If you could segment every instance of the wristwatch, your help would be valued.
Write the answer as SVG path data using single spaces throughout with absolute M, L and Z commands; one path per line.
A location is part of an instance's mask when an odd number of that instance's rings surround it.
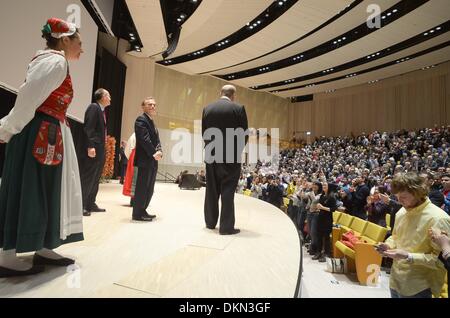
M 407 258 L 408 259 L 406 259 L 408 263 L 413 263 L 413 257 L 411 253 L 408 253 Z

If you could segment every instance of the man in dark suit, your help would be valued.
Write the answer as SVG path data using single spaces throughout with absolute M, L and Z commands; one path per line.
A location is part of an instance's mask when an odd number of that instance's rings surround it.
M 126 172 L 128 163 L 128 159 L 125 153 L 125 151 L 127 143 L 126 141 L 122 141 L 121 144 L 119 155 L 120 176 L 120 184 L 124 184 L 124 180 L 126 176 Z
M 244 106 L 234 103 L 236 92 L 236 88 L 231 85 L 227 85 L 222 88 L 221 97 L 218 101 L 204 108 L 202 118 L 202 135 L 205 142 L 206 182 L 206 191 L 204 209 L 206 227 L 210 229 L 214 229 L 218 221 L 219 213 L 218 201 L 221 196 L 220 228 L 218 232 L 222 235 L 238 234 L 240 230 L 235 228 L 235 218 L 234 197 L 241 171 L 242 152 L 248 139 L 248 124 L 246 112 Z
M 154 119 L 156 115 L 156 103 L 154 98 L 150 97 L 142 102 L 143 115 L 139 116 L 136 120 L 135 124 L 136 146 L 134 165 L 137 169 L 137 174 L 132 219 L 136 221 L 152 221 L 155 216 L 148 214 L 146 210 L 149 204 L 153 194 L 158 166 L 158 161 L 162 159 L 162 150 L 158 131 L 155 126 Z
M 106 210 L 98 207 L 95 202 L 99 187 L 99 183 L 105 162 L 105 143 L 107 134 L 106 123 L 105 108 L 111 104 L 111 98 L 110 94 L 107 90 L 100 88 L 94 94 L 95 103 L 89 105 L 85 113 L 84 124 L 85 139 L 84 146 L 84 150 L 80 159 L 80 176 L 82 188 L 83 205 L 84 209 L 83 216 L 90 216 L 91 212 L 105 212 Z

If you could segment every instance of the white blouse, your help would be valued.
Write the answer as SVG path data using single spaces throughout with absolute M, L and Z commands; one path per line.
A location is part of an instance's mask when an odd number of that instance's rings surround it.
M 61 85 L 67 76 L 68 64 L 64 56 L 64 51 L 43 50 L 45 51 L 38 51 L 34 60 L 29 64 L 25 81 L 20 87 L 14 107 L 7 116 L 0 120 L 0 140 L 7 142 L 11 139 L 13 135 L 20 133 L 25 126 L 34 118 L 35 112 L 50 95 L 55 90 Z

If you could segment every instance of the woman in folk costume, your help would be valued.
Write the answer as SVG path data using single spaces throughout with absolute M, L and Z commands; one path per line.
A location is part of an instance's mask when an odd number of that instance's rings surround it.
M 127 145 L 125 150 L 125 154 L 128 159 L 127 169 L 124 182 L 123 189 L 123 195 L 131 197 L 130 201 L 130 205 L 133 206 L 133 201 L 136 182 L 136 176 L 134 173 L 134 160 L 136 149 L 135 151 L 136 143 L 136 137 L 134 132 L 127 142 Z
M 42 29 L 42 36 L 47 42 L 47 49 L 38 52 L 29 65 L 25 82 L 19 89 L 15 106 L 7 116 L 0 120 L 0 143 L 7 143 L 2 182 L 0 186 L 0 277 L 19 276 L 39 273 L 44 270 L 44 265 L 67 266 L 74 263 L 73 259 L 65 258 L 52 250 L 63 244 L 83 240 L 82 225 L 82 198 L 77 159 L 71 133 L 66 121 L 66 111 L 73 98 L 72 82 L 69 73 L 68 60 L 78 60 L 82 52 L 80 35 L 75 25 L 52 17 Z M 15 253 L 35 252 L 32 265 L 18 258 Z

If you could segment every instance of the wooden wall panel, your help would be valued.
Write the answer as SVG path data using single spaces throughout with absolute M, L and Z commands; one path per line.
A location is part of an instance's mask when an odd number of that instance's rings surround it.
M 437 125 L 450 125 L 450 61 L 434 68 L 417 71 L 388 79 L 372 84 L 361 85 L 340 90 L 330 94 L 318 94 L 314 96 L 314 101 L 303 103 L 297 103 L 292 105 L 296 110 L 295 130 L 300 131 L 311 129 L 313 136 L 337 136 L 376 131 L 394 131 L 400 129 L 415 129 Z M 305 109 L 310 109 L 310 118 L 304 116 L 308 115 Z

